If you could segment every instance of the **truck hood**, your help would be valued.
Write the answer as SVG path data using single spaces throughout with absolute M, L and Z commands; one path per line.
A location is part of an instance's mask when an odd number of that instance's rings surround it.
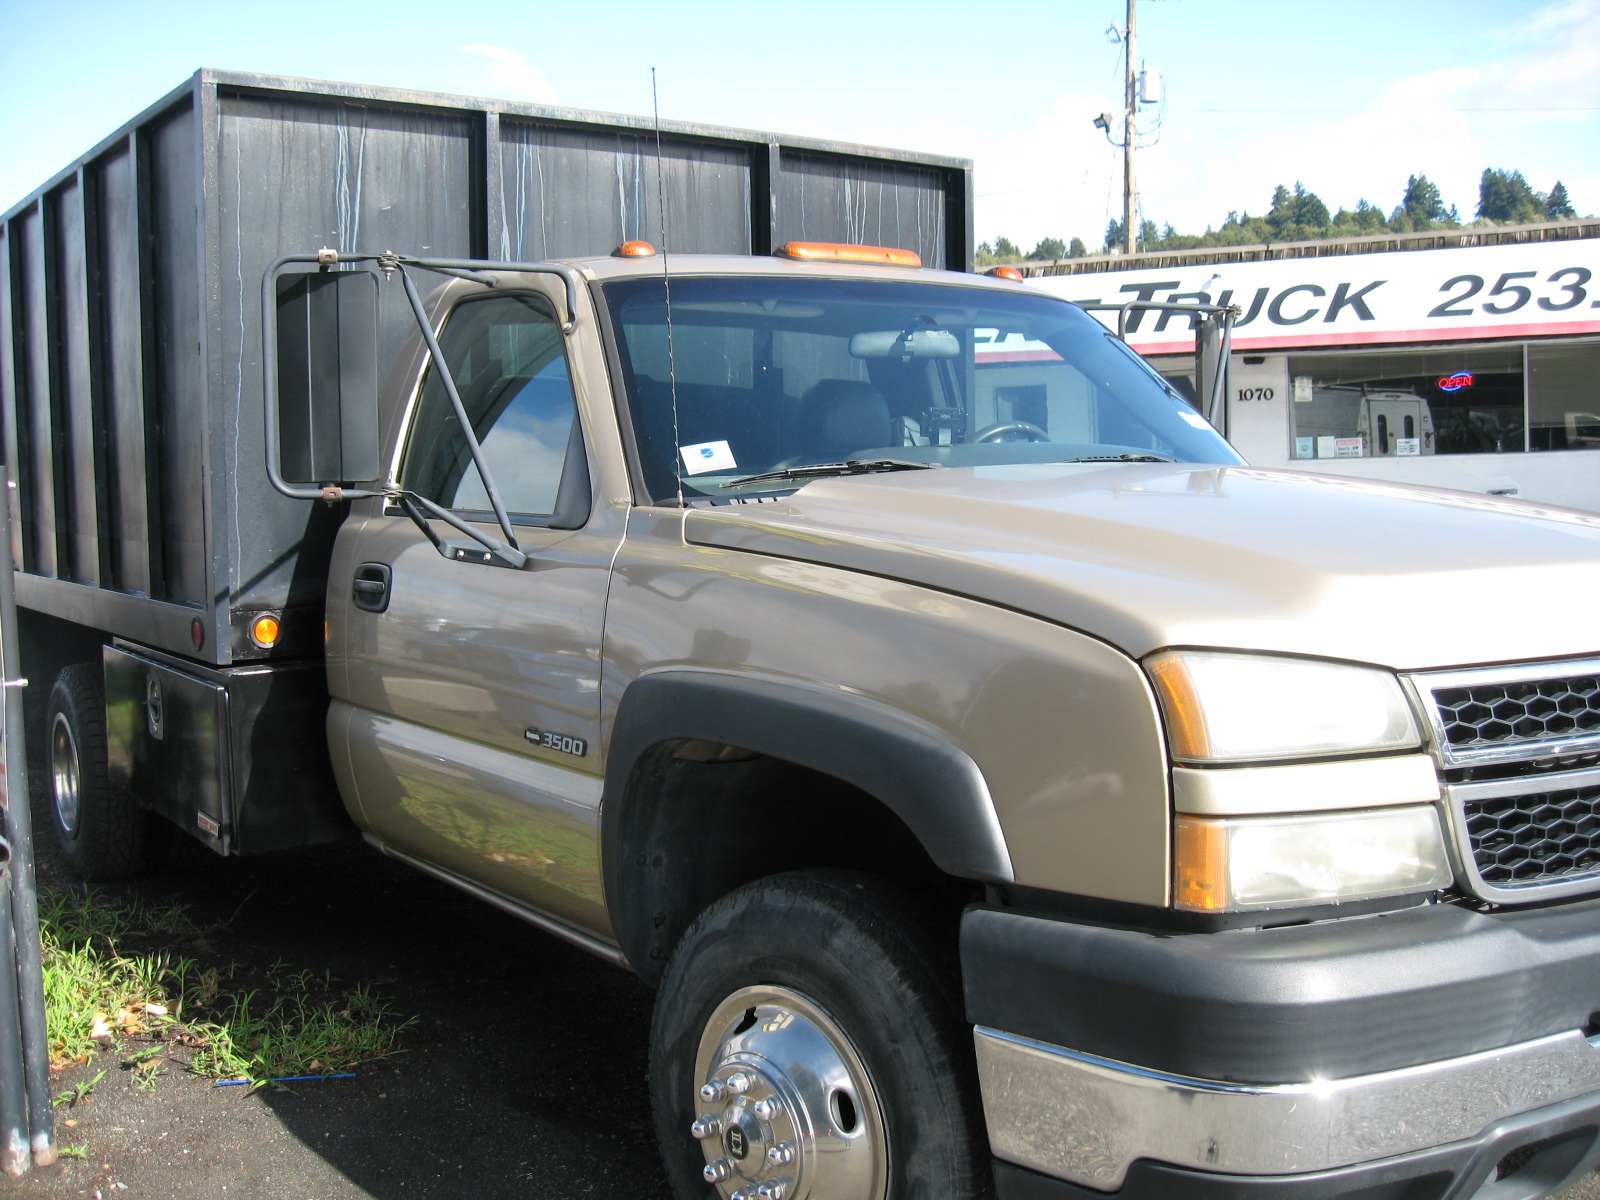
M 1137 657 L 1167 646 L 1209 646 L 1298 653 L 1375 663 L 1404 671 L 1600 652 L 1600 514 L 1440 489 L 1288 471 L 1175 464 L 1034 464 L 998 467 L 950 468 L 814 481 L 781 501 L 691 510 L 684 520 L 689 543 L 835 566 L 914 583 L 1025 611 L 1102 639 Z

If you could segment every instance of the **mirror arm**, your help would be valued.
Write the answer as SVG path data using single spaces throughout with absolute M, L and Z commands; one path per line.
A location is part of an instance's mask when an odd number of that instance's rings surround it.
M 398 503 L 400 507 L 429 541 L 442 555 L 447 554 L 443 541 L 432 528 L 420 508 L 406 491 L 398 491 L 387 497 Z
M 477 529 L 453 513 L 422 495 L 401 489 L 386 494 L 397 501 L 443 556 L 453 558 L 450 546 L 439 538 L 427 524 L 426 517 L 432 516 L 442 520 L 480 545 L 501 561 L 499 565 L 520 569 L 526 565 L 529 557 L 520 548 L 505 543 Z
M 454 410 L 457 421 L 506 542 L 514 550 L 518 545 L 499 492 L 450 370 L 436 339 L 419 294 L 409 272 L 401 264 L 399 271 L 408 300 L 434 365 Z

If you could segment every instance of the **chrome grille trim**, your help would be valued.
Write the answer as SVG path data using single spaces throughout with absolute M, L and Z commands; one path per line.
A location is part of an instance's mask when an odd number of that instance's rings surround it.
M 1505 880 L 1507 854 L 1519 841 L 1534 849 L 1551 841 L 1549 829 L 1572 824 L 1564 815 L 1541 826 L 1531 811 L 1548 803 L 1544 797 L 1600 788 L 1600 767 L 1575 770 L 1536 772 L 1445 784 L 1444 793 L 1450 849 L 1459 884 L 1475 897 L 1495 903 L 1525 903 L 1593 893 L 1600 888 L 1600 863 L 1579 873 L 1563 873 L 1556 867 L 1569 851 L 1542 850 L 1550 869 L 1525 883 Z M 1600 731 L 1550 738 L 1508 737 L 1486 745 L 1451 745 L 1447 719 L 1436 696 L 1439 692 L 1564 681 L 1600 675 L 1600 657 L 1466 670 L 1418 673 L 1404 677 L 1428 723 L 1430 748 L 1443 770 L 1474 768 L 1474 774 L 1555 760 L 1600 752 Z M 1518 822 L 1511 846 L 1499 841 L 1475 845 L 1472 826 L 1475 815 L 1481 828 L 1490 823 L 1473 807 L 1504 800 L 1519 800 L 1518 808 L 1531 810 L 1505 819 Z M 1583 799 L 1600 816 L 1600 795 Z M 1565 838 L 1587 836 L 1568 829 Z M 1584 709 L 1584 717 L 1600 708 Z
M 1600 657 L 1554 663 L 1549 662 L 1470 670 L 1420 673 L 1408 676 L 1428 720 L 1434 745 L 1445 767 L 1483 766 L 1541 758 L 1567 757 L 1600 751 L 1600 731 L 1550 738 L 1504 738 L 1488 744 L 1466 747 L 1453 745 L 1435 693 L 1442 691 L 1489 687 L 1600 676 Z
M 1594 892 L 1600 882 L 1600 870 L 1577 875 L 1560 876 L 1523 884 L 1505 885 L 1491 882 L 1485 878 L 1472 842 L 1467 804 L 1508 798 L 1531 797 L 1600 787 L 1600 768 L 1538 776 L 1447 785 L 1444 790 L 1447 802 L 1447 822 L 1451 853 L 1458 880 L 1474 895 L 1493 902 L 1512 903 L 1551 899 Z

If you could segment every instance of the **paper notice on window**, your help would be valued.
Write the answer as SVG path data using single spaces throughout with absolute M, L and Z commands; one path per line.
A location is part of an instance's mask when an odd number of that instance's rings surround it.
M 1421 456 L 1421 440 L 1417 438 L 1396 438 L 1394 444 L 1394 455 L 1399 456 Z
M 686 475 L 694 475 L 718 471 L 729 471 L 738 469 L 735 457 L 727 441 L 721 440 L 679 447 Z

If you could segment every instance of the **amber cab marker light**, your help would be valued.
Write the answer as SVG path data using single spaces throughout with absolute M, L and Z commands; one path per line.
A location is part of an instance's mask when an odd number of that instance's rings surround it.
M 993 267 L 983 273 L 987 276 L 998 277 L 1017 282 L 1025 282 L 1025 277 L 1020 270 L 1012 266 L 1003 265 Z
M 912 267 L 922 267 L 921 259 L 915 252 L 896 248 L 851 244 L 812 242 L 788 242 L 775 252 L 779 256 L 805 261 L 863 263 Z
M 279 638 L 281 630 L 279 620 L 269 615 L 264 615 L 255 619 L 252 623 L 249 632 L 252 640 L 259 648 L 268 649 L 274 646 Z
M 654 257 L 657 253 L 656 249 L 650 242 L 639 240 L 633 240 L 622 243 L 611 254 L 615 257 Z

